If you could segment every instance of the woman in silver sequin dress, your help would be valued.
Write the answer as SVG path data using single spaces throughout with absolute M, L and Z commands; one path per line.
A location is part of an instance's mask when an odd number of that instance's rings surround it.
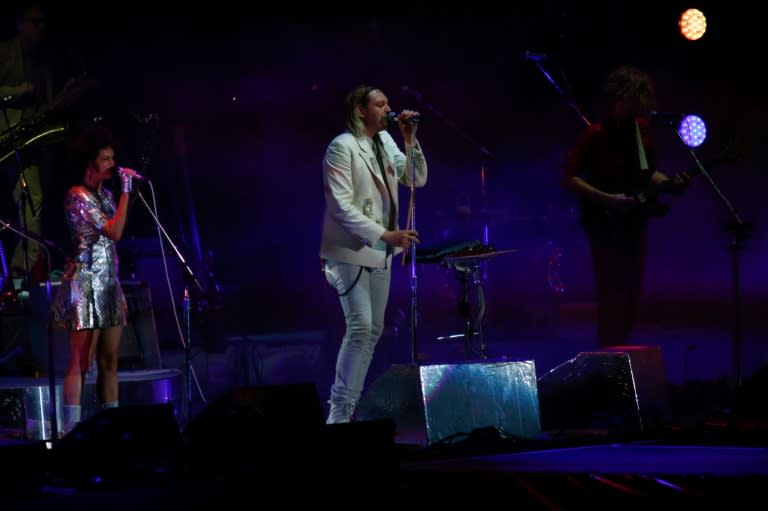
M 116 205 L 111 191 L 102 185 L 116 173 L 114 145 L 109 131 L 102 127 L 93 126 L 82 133 L 75 142 L 73 153 L 75 170 L 81 173 L 81 182 L 70 189 L 65 196 L 65 212 L 74 251 L 55 301 L 53 310 L 55 320 L 64 324 L 70 333 L 70 359 L 64 381 L 64 403 L 61 431 L 67 434 L 80 420 L 82 391 L 87 371 L 95 356 L 97 366 L 97 390 L 102 409 L 118 406 L 118 365 L 119 345 L 123 328 L 126 324 L 127 306 L 118 276 L 118 261 L 115 243 L 121 239 L 125 227 L 132 182 L 130 169 L 120 169 L 122 192 Z

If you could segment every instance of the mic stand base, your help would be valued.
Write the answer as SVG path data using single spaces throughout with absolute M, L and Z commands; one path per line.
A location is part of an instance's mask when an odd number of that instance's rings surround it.
M 740 269 L 739 255 L 743 250 L 743 240 L 752 238 L 753 226 L 752 222 L 743 222 L 734 220 L 726 224 L 725 230 L 733 235 L 732 241 L 729 245 L 729 250 L 731 254 L 731 263 L 733 323 L 732 328 L 734 359 L 734 388 L 739 389 L 742 384 L 742 366 L 743 336 L 741 312 Z

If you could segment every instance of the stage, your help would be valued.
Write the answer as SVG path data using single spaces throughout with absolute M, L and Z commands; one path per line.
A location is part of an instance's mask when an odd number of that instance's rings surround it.
M 135 402 L 111 413 L 97 413 L 55 444 L 18 438 L 2 440 L 3 469 L 0 478 L 8 509 L 64 509 L 103 505 L 121 509 L 239 505 L 244 499 L 271 509 L 294 505 L 321 505 L 342 479 L 344 496 L 360 502 L 367 509 L 445 509 L 462 502 L 487 506 L 503 503 L 527 509 L 566 509 L 665 504 L 728 505 L 761 494 L 768 479 L 768 422 L 762 397 L 766 373 L 758 371 L 739 389 L 723 389 L 715 382 L 665 383 L 668 408 L 662 422 L 642 423 L 644 396 L 636 394 L 638 414 L 625 415 L 626 386 L 644 388 L 638 375 L 629 383 L 618 369 L 625 360 L 638 366 L 629 349 L 612 352 L 578 351 L 561 363 L 559 382 L 568 385 L 574 404 L 567 417 L 544 412 L 558 386 L 546 387 L 546 374 L 558 376 L 557 366 L 541 371 L 536 380 L 537 403 L 531 408 L 516 406 L 517 413 L 538 413 L 541 428 L 523 435 L 511 433 L 507 424 L 469 429 L 467 419 L 447 423 L 468 428 L 433 442 L 425 441 L 430 433 L 426 428 L 416 440 L 402 431 L 403 415 L 325 426 L 325 404 L 315 382 L 243 386 L 219 381 L 219 391 L 204 405 L 194 400 L 188 422 L 181 422 L 178 407 L 187 405 L 177 399 L 163 403 Z M 441 378 L 478 378 L 468 367 L 512 375 L 518 390 L 526 390 L 529 363 L 505 361 L 458 361 L 447 364 L 395 364 L 385 369 L 371 384 L 372 393 L 393 375 L 405 375 L 405 385 L 417 384 L 421 373 L 434 375 L 435 367 L 452 369 Z M 579 401 L 580 381 L 573 376 L 577 366 L 581 375 L 600 367 L 621 391 L 603 404 L 599 414 Z M 204 381 L 222 377 L 231 361 L 223 354 L 205 362 L 206 354 L 195 357 L 197 370 L 209 364 L 208 373 L 197 374 Z M 428 419 L 447 420 L 443 401 L 433 399 L 422 408 L 427 417 L 406 423 L 425 429 Z M 476 403 L 490 398 L 481 385 L 474 385 Z M 130 386 L 150 386 L 138 374 L 124 382 Z M 182 382 L 182 365 L 169 371 L 170 380 Z M 453 415 L 462 416 L 462 401 L 453 398 Z M 181 352 L 165 359 L 177 363 L 183 360 Z M 512 415 L 512 425 L 531 426 Z M 519 391 L 513 399 L 526 401 L 528 394 Z M 508 396 L 509 383 L 502 382 L 503 395 Z M 646 347 L 640 353 L 662 354 Z M 588 418 L 592 427 L 577 427 Z M 607 394 L 595 393 L 598 403 Z M 493 389 L 495 379 L 483 382 Z M 648 371 L 646 377 L 663 377 Z M 446 386 L 453 393 L 461 388 Z
M 52 443 L 47 434 L 49 380 L 45 376 L 0 376 L 0 394 L 4 395 L 0 447 L 3 461 L 0 481 L 6 509 L 55 510 L 102 505 L 122 509 L 239 505 L 243 500 L 271 508 L 324 504 L 342 480 L 344 496 L 369 509 L 445 509 L 462 502 L 486 506 L 502 503 L 530 509 L 563 509 L 670 504 L 727 505 L 761 493 L 768 477 L 768 410 L 764 398 L 768 383 L 764 318 L 756 310 L 746 309 L 742 344 L 735 347 L 729 325 L 717 303 L 708 306 L 721 312 L 718 321 L 707 321 L 706 311 L 694 305 L 655 304 L 638 326 L 635 344 L 599 351 L 593 341 L 594 304 L 529 301 L 515 308 L 491 309 L 481 338 L 473 335 L 469 357 L 463 336 L 444 339 L 445 334 L 460 332 L 461 317 L 445 316 L 438 322 L 427 308 L 418 332 L 417 361 L 410 360 L 411 339 L 407 329 L 388 328 L 374 359 L 356 423 L 324 425 L 337 332 L 330 328 L 271 331 L 241 330 L 213 342 L 199 337 L 189 353 L 162 343 L 128 343 L 120 373 L 121 408 L 104 412 L 97 410 L 90 376 L 85 394 L 86 420 L 72 432 Z M 40 361 L 40 346 L 36 345 L 17 360 Z M 482 341 L 486 358 L 475 355 Z M 162 367 L 140 368 L 145 361 Z

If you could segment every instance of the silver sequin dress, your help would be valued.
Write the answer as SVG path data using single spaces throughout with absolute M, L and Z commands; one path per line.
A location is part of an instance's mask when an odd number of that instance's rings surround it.
M 72 261 L 67 270 L 53 305 L 54 319 L 72 331 L 87 329 L 96 329 L 126 325 L 127 317 L 127 303 L 119 280 L 118 259 L 115 241 L 111 240 L 101 232 L 103 227 L 115 214 L 116 206 L 111 192 L 103 187 L 99 192 L 93 192 L 82 186 L 73 186 L 65 196 L 65 213 L 74 249 Z

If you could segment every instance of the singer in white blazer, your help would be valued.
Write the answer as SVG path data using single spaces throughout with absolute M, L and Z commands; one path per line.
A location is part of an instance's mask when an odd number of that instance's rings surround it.
M 417 231 L 410 229 L 399 229 L 397 219 L 400 215 L 398 196 L 398 185 L 421 187 L 427 182 L 427 165 L 416 135 L 419 113 L 406 109 L 396 115 L 392 112 L 385 94 L 375 87 L 363 85 L 352 90 L 347 97 L 347 131 L 335 137 L 327 147 L 323 163 L 325 208 L 320 253 L 324 273 L 328 282 L 338 293 L 345 318 L 346 331 L 338 352 L 334 381 L 330 393 L 328 423 L 350 422 L 361 395 L 374 350 L 382 334 L 389 293 L 393 255 L 419 242 Z M 386 129 L 393 125 L 399 126 L 406 152 L 401 150 Z M 377 158 L 377 150 L 380 156 L 381 166 Z

